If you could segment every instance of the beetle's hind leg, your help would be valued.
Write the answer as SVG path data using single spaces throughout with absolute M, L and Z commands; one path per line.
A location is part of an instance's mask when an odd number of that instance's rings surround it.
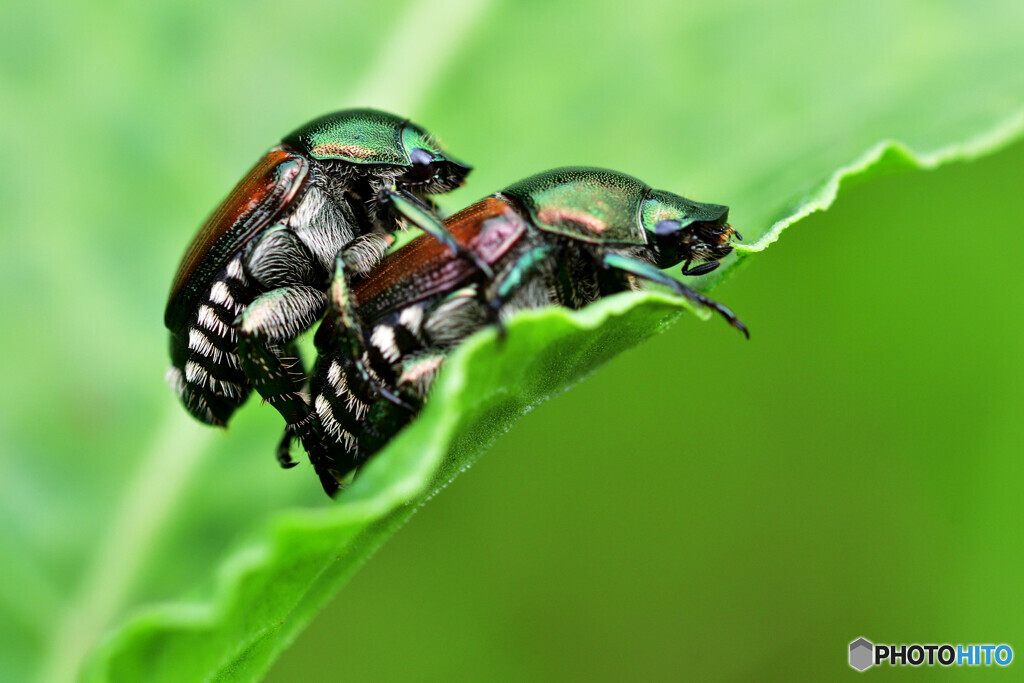
M 291 443 L 295 437 L 291 425 L 287 425 L 283 431 L 282 438 L 279 442 L 275 451 L 277 459 L 282 468 L 289 469 L 299 464 L 291 455 Z
M 297 465 L 297 461 L 292 458 L 290 446 L 293 439 L 301 436 L 313 419 L 307 405 L 306 415 L 300 420 L 286 424 L 283 436 L 275 451 L 276 457 L 281 467 L 285 469 L 289 469 Z M 294 341 L 285 346 L 280 357 L 283 366 L 288 370 L 299 386 L 301 391 L 307 393 L 308 381 L 304 375 L 305 367 L 298 346 Z
M 299 424 L 287 426 L 277 447 L 278 458 L 283 467 L 290 468 L 297 464 L 290 454 L 292 442 L 297 438 L 304 448 L 325 492 L 329 497 L 334 497 L 340 489 L 339 479 L 335 469 L 331 467 L 331 460 L 322 434 L 317 426 L 315 413 L 309 411 L 308 419 Z
M 305 372 L 298 357 L 289 358 L 284 350 L 290 346 L 292 341 L 317 320 L 324 312 L 326 305 L 325 296 L 317 289 L 303 284 L 273 290 L 260 296 L 242 312 L 236 321 L 239 351 L 243 370 L 258 393 L 282 415 L 292 430 L 309 418 L 309 407 L 301 391 L 305 378 Z M 279 459 L 283 466 L 290 466 L 290 457 L 282 457 L 279 449 Z
M 301 238 L 284 225 L 276 225 L 265 232 L 244 257 L 244 269 L 248 279 L 258 285 L 257 290 L 264 292 L 238 313 L 233 325 L 238 341 L 238 350 L 242 370 L 258 393 L 280 413 L 287 423 L 287 430 L 293 433 L 311 419 L 308 403 L 302 392 L 306 380 L 305 371 L 294 340 L 322 315 L 326 307 L 326 298 L 322 292 L 325 273 Z M 277 449 L 278 460 L 284 468 L 295 465 L 286 446 Z
M 290 452 L 291 442 L 297 438 L 301 441 L 325 492 L 329 497 L 334 497 L 340 489 L 338 478 L 329 466 L 325 448 L 321 437 L 314 434 L 312 429 L 301 434 L 294 432 L 290 425 L 285 429 L 282 439 L 278 445 L 279 460 L 283 452 L 291 463 L 288 467 L 298 464 L 290 458 Z

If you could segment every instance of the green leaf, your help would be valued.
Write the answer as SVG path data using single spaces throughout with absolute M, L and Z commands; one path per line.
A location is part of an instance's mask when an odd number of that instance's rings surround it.
M 829 205 L 846 179 L 879 177 L 897 167 L 927 168 L 993 151 L 1021 135 L 1024 83 L 1021 3 L 814 3 L 653 4 L 483 3 L 445 7 L 318 7 L 301 16 L 288 6 L 243 13 L 227 7 L 69 8 L 60 13 L 23 4 L 1 10 L 0 81 L 14 106 L 0 109 L 9 158 L 0 192 L 11 225 L 34 228 L 10 231 L 0 270 L 4 291 L 31 293 L 4 304 L 4 386 L 18 388 L 0 398 L 0 544 L 6 560 L 0 574 L 0 669 L 3 679 L 65 680 L 82 674 L 93 680 L 257 679 L 349 577 L 418 507 L 468 465 L 525 411 L 581 379 L 604 361 L 659 331 L 684 309 L 661 292 L 618 296 L 576 314 L 557 310 L 527 313 L 512 321 L 503 346 L 489 332 L 475 337 L 452 357 L 423 415 L 378 456 L 335 505 L 325 500 L 307 466 L 281 473 L 271 452 L 281 425 L 274 412 L 252 404 L 223 435 L 189 422 L 160 381 L 166 342 L 159 324 L 167 284 L 191 231 L 264 147 L 305 119 L 339 106 L 370 104 L 410 115 L 441 135 L 455 153 L 478 165 L 470 183 L 448 205 L 461 206 L 535 171 L 566 164 L 601 165 L 632 173 L 654 186 L 733 206 L 732 218 L 751 246 L 703 283 L 708 288 L 777 238 L 790 223 Z

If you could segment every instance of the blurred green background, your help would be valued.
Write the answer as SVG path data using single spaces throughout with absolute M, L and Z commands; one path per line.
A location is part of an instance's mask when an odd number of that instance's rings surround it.
M 772 5 L 738 0 L 714 3 L 542 3 L 246 4 L 8 3 L 0 7 L 0 135 L 8 162 L 1 168 L 0 343 L 0 680 L 69 678 L 104 630 L 151 602 L 209 600 L 224 558 L 284 510 L 327 505 L 306 466 L 282 474 L 272 459 L 280 418 L 253 402 L 224 435 L 188 422 L 162 382 L 167 343 L 161 321 L 167 288 L 181 253 L 201 221 L 265 148 L 306 119 L 343 106 L 374 105 L 413 116 L 478 168 L 446 206 L 456 208 L 532 172 L 563 164 L 603 164 L 704 201 L 729 203 L 736 226 L 754 238 L 830 173 L 885 137 L 896 137 L 926 152 L 981 134 L 1020 110 L 1024 88 L 1024 6 L 1016 2 L 786 2 Z M 1022 395 L 1020 276 L 1000 254 L 1024 225 L 1024 147 L 1018 144 L 980 162 L 882 178 L 844 192 L 833 209 L 795 225 L 766 253 L 751 257 L 713 294 L 740 314 L 754 334 L 750 343 L 716 320 L 704 325 L 689 317 L 523 419 L 472 470 L 421 510 L 350 583 L 269 674 L 271 679 L 829 678 L 847 673 L 846 646 L 859 635 L 878 642 L 1007 642 L 1024 653 L 1020 618 Z

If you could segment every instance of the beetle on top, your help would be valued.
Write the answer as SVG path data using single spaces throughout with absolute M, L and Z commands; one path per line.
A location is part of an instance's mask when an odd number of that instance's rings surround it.
M 254 389 L 293 425 L 309 412 L 300 391 L 303 375 L 294 339 L 321 317 L 327 305 L 325 291 L 336 268 L 336 257 L 345 246 L 344 269 L 352 274 L 366 272 L 378 263 L 391 242 L 390 235 L 409 216 L 454 251 L 466 253 L 434 216 L 428 196 L 460 186 L 471 168 L 448 155 L 428 132 L 414 123 L 388 113 L 367 109 L 352 109 L 329 114 L 300 127 L 262 157 L 205 222 L 184 255 L 172 285 L 164 320 L 171 333 L 168 381 L 190 414 L 210 425 L 224 425 Z

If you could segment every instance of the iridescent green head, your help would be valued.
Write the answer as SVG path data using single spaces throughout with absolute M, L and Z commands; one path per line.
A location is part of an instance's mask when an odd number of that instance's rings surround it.
M 684 274 L 695 274 L 709 272 L 713 267 L 687 272 L 691 262 L 717 262 L 731 252 L 730 238 L 736 233 L 727 222 L 729 210 L 727 206 L 696 202 L 666 191 L 650 190 L 641 206 L 640 219 L 650 244 L 656 247 L 658 267 L 666 268 L 684 261 Z
M 314 159 L 327 162 L 336 161 L 360 167 L 394 167 L 387 175 L 392 176 L 398 185 L 424 193 L 447 191 L 461 184 L 471 168 L 446 153 L 432 135 L 416 124 L 386 112 L 370 109 L 350 109 L 332 113 L 311 121 L 284 138 L 284 144 Z
M 548 171 L 523 180 L 501 191 L 529 212 L 531 220 L 538 228 L 585 242 L 608 245 L 645 245 L 649 247 L 658 266 L 664 268 L 683 262 L 702 262 L 722 258 L 731 251 L 728 241 L 734 230 L 726 224 L 729 207 L 695 202 L 669 192 L 654 190 L 638 179 L 611 170 L 583 167 L 571 167 Z

